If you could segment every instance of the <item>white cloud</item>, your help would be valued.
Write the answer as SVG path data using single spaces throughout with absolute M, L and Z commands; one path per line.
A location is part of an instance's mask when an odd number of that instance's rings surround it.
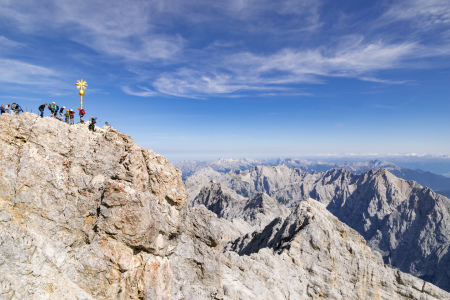
M 46 5 L 30 0 L 15 1 L 5 0 L 0 9 L 0 17 L 11 20 L 23 31 L 45 35 L 48 30 L 55 36 L 62 35 L 103 54 L 114 64 L 118 61 L 127 65 L 135 74 L 133 79 L 151 88 L 126 86 L 123 90 L 127 94 L 150 98 L 160 93 L 184 97 L 203 98 L 207 95 L 221 95 L 234 96 L 250 91 L 261 91 L 267 94 L 276 93 L 293 94 L 295 85 L 324 83 L 327 77 L 343 77 L 388 84 L 405 84 L 408 80 L 390 80 L 377 76 L 379 71 L 413 67 L 413 59 L 450 54 L 450 48 L 445 45 L 429 47 L 421 43 L 420 39 L 387 39 L 374 38 L 370 40 L 366 35 L 355 33 L 335 36 L 333 40 L 325 40 L 318 44 L 298 43 L 294 41 L 303 37 L 298 30 L 318 30 L 322 24 L 321 7 L 324 1 L 306 0 L 250 0 L 210 1 L 205 0 L 187 1 L 178 0 L 126 1 L 116 0 L 44 1 Z M 267 39 L 279 32 L 287 36 L 290 43 L 283 43 L 258 53 L 246 49 L 253 49 L 243 36 L 243 44 L 237 39 L 221 39 L 215 35 L 212 41 L 201 42 L 202 46 L 196 46 L 194 41 L 178 34 L 174 22 L 193 25 L 216 26 L 224 24 L 244 35 L 253 38 L 262 32 L 268 35 Z M 413 0 L 395 2 L 384 15 L 385 25 L 396 20 L 417 21 L 417 26 L 428 27 L 450 24 L 450 2 L 442 0 Z M 22 62 L 14 61 L 16 66 L 1 76 L 0 81 L 30 84 L 35 81 L 33 75 L 21 75 L 16 68 Z M 50 69 L 23 63 L 27 72 L 44 73 Z M 20 48 L 21 44 L 0 36 L 0 44 Z M 450 37 L 449 30 L 445 33 Z
M 124 92 L 130 95 L 142 97 L 152 97 L 158 94 L 158 93 L 154 91 L 144 87 L 139 86 L 138 88 L 142 89 L 139 91 L 135 91 L 130 88 L 131 87 L 126 86 L 121 89 L 124 91 Z
M 404 1 L 399 1 L 392 6 L 390 8 L 383 17 L 383 23 L 390 23 L 396 21 L 409 21 L 411 25 L 422 31 L 426 31 L 442 27 L 444 25 L 450 25 L 450 2 L 447 0 L 402 0 Z
M 46 31 L 50 31 L 54 34 L 63 33 L 66 37 L 101 53 L 131 61 L 152 61 L 156 59 L 171 59 L 183 48 L 183 39 L 177 35 L 166 35 L 157 31 L 152 23 L 153 1 L 141 1 L 132 3 L 117 0 L 107 1 L 96 0 L 88 1 L 46 1 L 46 5 L 32 1 L 25 1 L 19 5 L 13 1 L 8 1 L 0 7 L 0 16 L 5 19 L 9 19 L 25 32 L 45 34 Z
M 204 62 L 203 66 L 211 66 L 210 70 L 199 65 L 198 69 L 183 68 L 175 72 L 162 74 L 153 84 L 159 92 L 176 96 L 193 97 L 199 97 L 210 94 L 228 94 L 240 91 L 282 91 L 287 89 L 286 85 L 293 84 L 317 84 L 323 82 L 323 77 L 340 77 L 357 78 L 361 80 L 385 83 L 392 83 L 401 84 L 407 81 L 391 81 L 375 78 L 370 74 L 382 70 L 393 69 L 407 66 L 408 59 L 412 58 L 417 50 L 416 43 L 394 44 L 386 44 L 379 42 L 366 44 L 360 43 L 341 48 L 325 50 L 321 49 L 305 50 L 285 49 L 271 55 L 257 55 L 250 53 L 233 54 L 219 62 Z
M 0 50 L 5 49 L 12 49 L 19 48 L 24 46 L 24 44 L 14 41 L 9 39 L 4 36 L 0 36 Z
M 203 72 L 185 68 L 173 73 L 162 74 L 153 84 L 158 91 L 165 94 L 176 96 L 196 98 L 203 95 L 214 94 L 227 94 L 232 93 L 241 89 L 245 86 L 241 85 L 238 85 L 232 82 L 230 76 L 225 74 L 208 74 L 208 72 Z
M 3 70 L 0 73 L 0 82 L 7 83 L 17 84 L 34 85 L 39 85 L 46 86 L 56 84 L 57 80 L 56 77 L 58 74 L 54 70 L 39 66 L 22 62 L 21 61 L 5 59 L 0 59 L 0 70 Z

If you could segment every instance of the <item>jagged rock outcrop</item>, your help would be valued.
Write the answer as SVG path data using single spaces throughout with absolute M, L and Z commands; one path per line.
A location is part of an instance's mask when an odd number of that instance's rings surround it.
M 313 200 L 305 200 L 299 204 L 285 220 L 277 218 L 263 230 L 255 232 L 239 238 L 231 223 L 226 220 L 221 219 L 201 205 L 188 210 L 185 226 L 192 229 L 183 232 L 180 243 L 172 258 L 174 267 L 175 299 L 306 299 L 447 299 L 450 295 L 444 291 L 429 283 L 384 265 L 380 258 L 375 256 L 360 235 L 328 212 L 323 204 Z
M 254 196 L 247 198 L 242 197 L 232 190 L 222 186 L 221 184 L 211 181 L 209 184 L 205 185 L 197 196 L 189 205 L 192 206 L 204 205 L 209 210 L 217 214 L 219 218 L 222 218 L 234 223 L 239 228 L 241 232 L 246 232 L 253 231 L 257 229 L 262 229 L 274 219 L 278 217 L 286 217 L 289 211 L 285 206 L 281 205 L 275 200 L 264 193 L 259 193 Z M 242 224 L 243 220 L 246 224 Z
M 113 130 L 98 129 L 95 133 L 88 131 L 87 125 L 80 124 L 71 126 L 52 118 L 41 118 L 33 114 L 25 113 L 19 117 L 5 114 L 0 117 L 0 299 L 170 299 L 173 285 L 172 266 L 168 256 L 175 251 L 181 232 L 182 215 L 188 196 L 179 172 L 163 157 L 136 145 L 130 137 Z
M 189 160 L 173 162 L 174 166 L 182 171 L 184 180 L 191 175 L 200 170 L 207 167 L 220 172 L 228 172 L 234 170 L 245 170 L 257 165 L 261 165 L 268 162 L 266 160 L 244 159 L 229 159 L 221 158 L 216 160 L 207 162 L 201 161 L 195 161 Z
M 299 169 L 290 169 L 285 166 L 269 167 L 262 166 L 243 171 L 239 171 L 222 174 L 209 171 L 216 182 L 232 189 L 242 195 L 253 195 L 263 192 L 276 199 L 287 206 L 291 206 L 305 198 L 310 197 L 325 204 L 328 210 L 348 225 L 359 232 L 367 241 L 371 248 L 382 255 L 386 263 L 433 283 L 446 290 L 450 291 L 450 219 L 450 200 L 415 182 L 399 179 L 384 169 L 357 175 L 343 169 L 334 169 L 326 172 L 310 174 Z M 195 175 L 187 180 L 193 182 L 200 178 Z M 206 170 L 204 170 L 201 178 L 207 178 Z

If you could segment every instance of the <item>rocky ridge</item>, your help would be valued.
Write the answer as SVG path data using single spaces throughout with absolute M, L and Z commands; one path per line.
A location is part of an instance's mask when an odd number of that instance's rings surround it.
M 263 229 L 240 237 L 228 220 L 221 219 L 202 205 L 189 209 L 186 217 L 185 226 L 190 229 L 183 232 L 180 243 L 171 260 L 174 266 L 174 299 L 238 299 L 242 300 L 259 299 L 387 299 L 447 299 L 450 295 L 431 284 L 408 274 L 387 267 L 380 258 L 374 255 L 361 236 L 328 212 L 323 204 L 311 199 L 307 199 L 298 204 L 286 219 L 278 218 Z
M 450 255 L 448 250 L 450 243 L 450 200 L 412 181 L 406 181 L 396 177 L 384 169 L 357 175 L 343 169 L 334 169 L 326 172 L 310 174 L 299 169 L 291 169 L 285 166 L 270 167 L 258 166 L 249 170 L 230 172 L 225 174 L 209 171 L 215 181 L 245 196 L 250 196 L 263 192 L 289 207 L 295 206 L 302 199 L 311 197 L 325 204 L 328 210 L 349 226 L 356 230 L 365 238 L 372 249 L 381 255 L 386 263 L 402 270 L 429 281 L 445 289 L 450 291 Z M 200 178 L 208 178 L 204 171 L 199 178 L 196 174 L 186 180 L 186 185 L 191 194 L 190 182 L 196 182 L 197 188 L 201 182 Z
M 211 181 L 208 185 L 204 186 L 195 199 L 191 202 L 189 202 L 189 206 L 196 206 L 203 205 L 218 216 L 231 222 L 242 232 L 246 232 L 262 229 L 274 219 L 278 217 L 285 218 L 288 214 L 288 208 L 280 204 L 274 199 L 264 193 L 260 193 L 248 198 L 242 197 L 232 190 L 225 187 L 220 184 Z
M 9 115 L 0 117 L 0 299 L 84 299 L 306 299 L 332 298 L 337 299 L 449 299 L 449 294 L 433 285 L 388 267 L 369 249 L 360 235 L 331 215 L 321 203 L 307 199 L 297 204 L 287 218 L 276 218 L 266 226 L 264 216 L 277 209 L 278 204 L 266 194 L 257 193 L 248 199 L 209 182 L 212 188 L 230 197 L 241 210 L 222 213 L 228 207 L 209 201 L 207 188 L 195 207 L 187 207 L 187 194 L 179 172 L 163 157 L 136 145 L 130 137 L 114 130 L 103 128 L 92 134 L 84 124 L 70 126 L 57 120 L 26 113 L 18 117 Z M 211 204 L 219 215 L 242 218 L 261 227 L 244 235 L 234 222 L 219 218 L 201 203 Z

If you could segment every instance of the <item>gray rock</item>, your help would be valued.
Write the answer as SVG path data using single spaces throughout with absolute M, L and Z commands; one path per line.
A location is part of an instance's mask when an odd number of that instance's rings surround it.
M 195 230 L 184 231 L 179 246 L 171 259 L 174 267 L 174 299 L 351 299 L 448 299 L 450 294 L 425 281 L 386 266 L 373 254 L 361 236 L 328 212 L 323 204 L 313 200 L 307 200 L 300 203 L 285 220 L 277 219 L 264 229 L 234 240 L 237 234 L 231 223 L 223 219 L 218 219 L 214 213 L 207 211 L 203 205 L 188 210 L 185 226 Z
M 235 224 L 244 233 L 257 229 L 262 229 L 276 217 L 285 217 L 288 213 L 288 209 L 264 193 L 259 193 L 254 196 L 249 198 L 245 198 L 239 195 L 232 190 L 222 186 L 222 184 L 211 182 L 205 185 L 195 199 L 188 204 L 191 206 L 203 205 L 208 209 L 217 214 L 218 218 L 223 218 Z M 239 222 L 243 226 L 238 226 Z
M 222 191 L 226 201 L 236 201 L 236 208 L 221 202 L 217 213 L 234 218 L 233 222 L 221 219 L 199 202 L 197 207 L 186 209 L 188 197 L 180 173 L 163 157 L 136 145 L 129 136 L 106 128 L 91 132 L 82 124 L 70 126 L 57 120 L 26 113 L 20 116 L 4 115 L 0 117 L 0 299 L 225 299 L 303 299 L 307 298 L 362 299 L 449 299 L 449 294 L 432 285 L 414 277 L 389 268 L 373 255 L 362 237 L 331 215 L 322 204 L 311 200 L 301 202 L 286 219 L 273 217 L 284 214 L 284 209 L 267 195 L 256 193 L 248 199 L 213 183 L 209 192 Z M 243 236 L 235 219 L 240 216 L 244 221 L 264 228 Z M 263 181 L 254 189 L 271 188 L 273 183 Z M 205 198 L 205 203 L 215 206 L 215 200 Z M 236 173 L 230 184 L 241 179 Z M 295 174 L 289 178 L 294 183 Z
M 5 114 L 0 117 L 0 299 L 138 299 L 170 299 L 173 287 L 171 265 L 168 257 L 176 248 L 181 232 L 181 218 L 187 199 L 187 194 L 179 172 L 163 157 L 136 145 L 130 137 L 113 130 L 98 129 L 95 133 L 89 131 L 87 125 L 81 124 L 71 126 L 52 118 L 41 118 L 33 114 L 25 113 L 19 117 Z
M 211 162 L 191 161 L 186 161 L 176 162 L 173 164 L 183 172 L 183 180 L 186 180 L 195 173 L 199 173 L 203 169 L 208 168 L 222 173 L 239 170 L 242 171 L 250 169 L 255 166 L 279 166 L 284 165 L 292 169 L 297 168 L 310 173 L 317 172 L 325 172 L 332 169 L 344 169 L 356 174 L 361 174 L 372 170 L 377 171 L 382 168 L 387 170 L 398 177 L 407 180 L 413 180 L 424 186 L 426 186 L 443 195 L 447 195 L 450 188 L 450 178 L 443 176 L 420 170 L 414 170 L 401 167 L 389 162 L 377 160 L 371 160 L 364 162 L 338 162 L 312 161 L 301 159 L 285 158 L 274 161 L 246 159 L 219 159 Z
M 357 175 L 343 169 L 334 169 L 326 172 L 310 174 L 299 169 L 290 169 L 286 166 L 268 167 L 262 166 L 243 171 L 230 172 L 226 174 L 203 170 L 202 178 L 206 178 L 209 172 L 216 182 L 234 190 L 239 194 L 251 196 L 263 192 L 276 199 L 290 208 L 303 199 L 310 197 L 319 201 L 326 205 L 328 210 L 345 223 L 356 230 L 367 240 L 370 247 L 381 255 L 386 263 L 437 285 L 450 292 L 450 256 L 449 252 L 450 238 L 450 200 L 412 181 L 406 181 L 396 177 L 384 169 Z M 204 182 L 195 175 L 186 181 Z

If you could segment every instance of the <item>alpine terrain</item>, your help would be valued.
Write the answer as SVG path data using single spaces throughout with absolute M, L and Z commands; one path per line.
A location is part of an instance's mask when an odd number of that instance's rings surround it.
M 369 299 L 450 299 L 450 294 L 427 280 L 432 280 L 445 288 L 447 253 L 448 200 L 415 183 L 401 180 L 383 170 L 357 175 L 341 170 L 312 174 L 283 167 L 256 167 L 246 171 L 216 174 L 213 182 L 204 173 L 188 178 L 187 187 L 197 193 L 190 202 L 180 172 L 163 157 L 135 144 L 131 137 L 106 127 L 90 132 L 86 124 L 69 125 L 52 118 L 41 118 L 29 112 L 18 116 L 5 114 L 0 117 L 0 299 L 68 299 L 72 300 L 103 299 Z M 390 267 L 389 263 L 401 267 L 408 266 L 410 274 Z M 413 261 L 409 258 L 420 244 L 421 250 Z M 424 277 L 425 281 L 412 275 Z
M 245 171 L 237 171 L 222 173 L 210 169 L 202 169 L 187 179 L 186 184 L 188 188 L 190 201 L 197 203 L 200 199 L 208 208 L 208 203 L 203 200 L 205 194 L 209 193 L 211 180 L 245 197 L 252 197 L 260 193 L 264 193 L 292 209 L 305 198 L 312 198 L 324 204 L 328 210 L 340 220 L 360 233 L 367 241 L 372 250 L 387 264 L 431 282 L 450 292 L 450 256 L 449 252 L 450 238 L 450 200 L 415 182 L 400 179 L 383 169 L 358 175 L 342 169 L 334 169 L 324 172 L 311 174 L 299 169 L 292 169 L 281 165 L 276 167 L 257 166 Z

